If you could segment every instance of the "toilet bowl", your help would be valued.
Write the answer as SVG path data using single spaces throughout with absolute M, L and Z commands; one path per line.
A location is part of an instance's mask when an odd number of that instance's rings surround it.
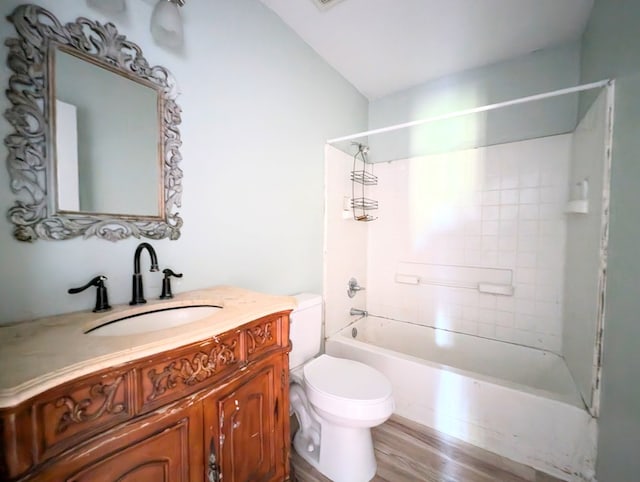
M 292 409 L 299 419 L 310 418 L 312 423 L 299 422 L 301 427 L 294 438 L 293 447 L 299 455 L 327 477 L 336 482 L 363 482 L 371 480 L 375 475 L 377 466 L 375 459 L 370 429 L 386 421 L 395 408 L 390 381 L 378 371 L 359 362 L 322 355 L 304 365 L 301 379 L 299 372 L 292 376 L 292 390 L 297 392 L 291 399 Z M 301 394 L 296 385 L 302 388 Z
M 298 309 L 293 312 L 291 318 L 291 339 L 292 343 L 290 401 L 291 409 L 298 419 L 300 427 L 293 440 L 293 447 L 299 455 L 321 473 L 335 482 L 367 482 L 375 476 L 377 466 L 375 459 L 370 429 L 386 421 L 391 415 L 395 407 L 390 381 L 381 373 L 361 362 L 333 357 L 325 354 L 317 356 L 320 346 L 320 331 L 314 329 L 316 323 L 321 322 L 321 297 L 311 295 L 300 295 Z M 315 334 L 319 335 L 317 343 L 309 339 Z

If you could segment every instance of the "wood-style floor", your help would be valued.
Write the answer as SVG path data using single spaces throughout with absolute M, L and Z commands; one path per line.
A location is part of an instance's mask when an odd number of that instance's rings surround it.
M 502 481 L 555 482 L 560 480 L 541 472 L 448 436 L 400 417 L 393 416 L 388 422 L 372 430 L 378 469 L 373 482 L 489 482 Z M 318 472 L 292 450 L 292 464 L 293 480 L 299 482 L 331 482 Z

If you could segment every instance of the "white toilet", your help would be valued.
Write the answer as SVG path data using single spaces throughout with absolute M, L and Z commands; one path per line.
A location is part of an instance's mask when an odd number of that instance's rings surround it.
M 362 363 L 323 354 L 319 356 L 322 333 L 322 296 L 311 294 L 300 294 L 295 296 L 299 306 L 291 314 L 290 338 L 292 343 L 290 358 L 291 379 L 290 390 L 291 409 L 298 418 L 300 428 L 294 437 L 293 446 L 297 453 L 325 476 L 336 482 L 367 482 L 375 476 L 377 466 L 375 460 L 370 428 L 381 424 L 389 418 L 395 407 L 390 382 L 382 373 Z

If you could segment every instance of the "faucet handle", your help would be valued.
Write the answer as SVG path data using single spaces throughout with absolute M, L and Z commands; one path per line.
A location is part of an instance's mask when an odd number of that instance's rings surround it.
M 180 278 L 184 275 L 181 273 L 176 273 L 170 269 L 168 267 L 162 271 L 164 275 L 162 288 L 162 292 L 160 298 L 161 299 L 166 299 L 173 298 L 173 293 L 172 295 L 170 279 L 172 276 L 174 277 Z
M 167 268 L 162 271 L 166 278 L 170 276 L 180 278 L 184 275 L 181 273 L 176 273 L 170 269 L 168 268 Z
M 348 283 L 348 288 L 347 293 L 349 297 L 349 298 L 353 298 L 358 291 L 366 290 L 365 289 L 365 287 L 360 286 L 356 278 L 351 278 Z
M 107 288 L 103 282 L 108 279 L 105 275 L 100 275 L 95 277 L 86 284 L 77 288 L 70 288 L 68 291 L 69 294 L 75 294 L 83 291 L 91 286 L 95 286 L 97 288 L 96 297 L 96 303 L 93 312 L 103 312 L 112 309 L 108 302 Z

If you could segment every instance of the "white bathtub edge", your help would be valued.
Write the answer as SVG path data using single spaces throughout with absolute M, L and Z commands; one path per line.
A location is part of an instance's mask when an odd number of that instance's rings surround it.
M 389 351 L 348 339 L 339 335 L 326 339 L 326 353 L 364 362 L 384 373 L 392 383 L 396 400 L 396 414 L 554 476 L 569 481 L 594 481 L 597 440 L 597 422 L 585 411 L 567 403 L 474 378 L 458 372 L 445 370 L 404 357 L 400 354 L 390 355 Z M 425 383 L 414 383 L 417 378 L 423 379 Z

